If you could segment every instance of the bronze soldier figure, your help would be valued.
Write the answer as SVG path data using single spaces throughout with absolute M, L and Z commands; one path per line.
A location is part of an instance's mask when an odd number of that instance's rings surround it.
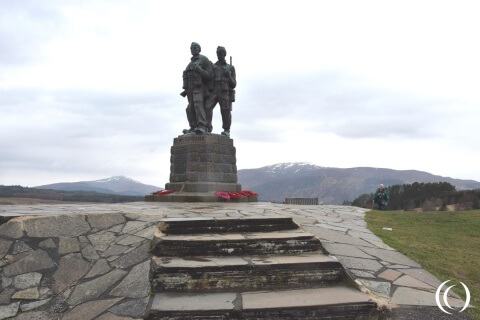
M 232 104 L 235 100 L 234 98 L 236 83 L 236 77 L 235 68 L 230 64 L 225 61 L 226 53 L 226 49 L 218 45 L 217 52 L 218 61 L 213 66 L 213 91 L 209 96 L 206 110 L 207 124 L 208 131 L 211 132 L 213 128 L 212 125 L 213 110 L 218 102 L 220 105 L 222 120 L 222 126 L 224 131 L 220 134 L 230 136 L 231 118 Z
M 181 95 L 188 98 L 188 104 L 186 112 L 190 127 L 190 129 L 184 131 L 184 133 L 190 133 L 194 132 L 198 134 L 202 134 L 207 132 L 206 104 L 206 99 L 209 93 L 212 89 L 212 83 L 213 75 L 212 64 L 208 58 L 200 54 L 201 48 L 199 44 L 193 41 L 190 48 L 192 56 L 191 61 L 187 66 L 183 74 L 183 88 L 184 90 Z

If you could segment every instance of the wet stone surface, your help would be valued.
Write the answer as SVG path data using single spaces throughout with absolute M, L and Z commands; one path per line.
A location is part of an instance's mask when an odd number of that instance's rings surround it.
M 106 319 L 140 319 L 146 315 L 150 292 L 149 275 L 150 257 L 148 252 L 156 222 L 163 216 L 151 211 L 145 214 L 139 212 L 136 218 L 143 217 L 143 220 L 132 220 L 128 213 L 117 210 L 117 206 L 106 206 L 77 205 L 67 206 L 42 205 L 30 207 L 32 216 L 28 215 L 30 209 L 26 206 L 16 206 L 8 208 L 9 214 L 19 216 L 0 226 L 0 287 L 0 319 L 15 317 L 14 319 L 91 319 L 102 316 Z M 5 205 L 0 210 L 5 214 Z M 135 308 L 122 306 L 135 305 Z
M 150 203 L 138 202 L 122 204 L 43 205 L 0 206 L 0 216 L 16 217 L 0 226 L 0 318 L 25 319 L 139 319 L 145 316 L 151 303 L 149 268 L 151 259 L 150 248 L 157 222 L 165 218 L 179 219 L 196 218 L 202 219 L 264 217 L 291 217 L 305 231 L 318 237 L 326 251 L 341 262 L 353 279 L 372 294 L 388 303 L 403 305 L 435 306 L 435 290 L 441 282 L 413 261 L 386 245 L 366 228 L 364 217 L 366 210 L 354 207 L 322 205 L 308 206 L 261 203 Z M 451 302 L 464 305 L 452 298 Z

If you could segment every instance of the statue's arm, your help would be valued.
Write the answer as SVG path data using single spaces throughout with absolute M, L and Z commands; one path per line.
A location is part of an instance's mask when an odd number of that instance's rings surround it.
M 208 59 L 204 59 L 199 65 L 196 71 L 199 72 L 204 80 L 212 80 L 213 78 L 213 69 L 212 64 Z
M 205 61 L 205 68 L 206 74 L 204 78 L 208 80 L 212 80 L 214 76 L 213 70 L 213 66 L 212 62 L 207 59 Z
M 230 88 L 233 89 L 235 88 L 237 83 L 236 80 L 236 74 L 235 69 L 232 65 L 231 67 L 230 78 L 229 80 Z

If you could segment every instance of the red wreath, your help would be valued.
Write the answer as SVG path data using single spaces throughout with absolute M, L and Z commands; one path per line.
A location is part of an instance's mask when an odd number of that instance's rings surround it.
M 228 195 L 229 195 L 231 199 L 240 199 L 244 196 L 240 193 L 236 192 L 229 192 Z
M 220 198 L 226 200 L 230 200 L 230 195 L 226 192 L 217 191 L 215 194 Z
M 259 194 L 249 190 L 244 190 L 240 191 L 240 194 L 244 196 L 249 198 L 250 197 L 258 197 L 259 195 Z
M 163 195 L 167 195 L 175 192 L 172 190 L 161 190 L 156 192 L 155 192 L 152 194 L 161 196 Z

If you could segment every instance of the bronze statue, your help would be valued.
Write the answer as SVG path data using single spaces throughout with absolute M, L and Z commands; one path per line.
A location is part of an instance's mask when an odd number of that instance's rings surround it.
M 202 134 L 208 132 L 206 113 L 206 99 L 209 93 L 213 88 L 213 82 L 212 84 L 213 75 L 212 64 L 208 58 L 200 54 L 201 50 L 201 46 L 193 41 L 190 48 L 192 56 L 191 61 L 187 66 L 183 74 L 183 87 L 184 91 L 180 94 L 184 97 L 187 96 L 188 100 L 188 105 L 186 111 L 190 129 L 184 131 L 184 133 L 193 133 Z
M 226 50 L 223 46 L 218 46 L 216 54 L 217 52 L 218 61 L 213 66 L 213 89 L 210 93 L 207 100 L 206 108 L 207 128 L 209 133 L 213 129 L 212 124 L 213 110 L 218 102 L 220 106 L 222 118 L 222 128 L 225 130 L 220 134 L 230 136 L 231 118 L 232 104 L 235 100 L 236 75 L 235 70 L 231 62 L 228 65 L 225 59 L 226 55 Z

